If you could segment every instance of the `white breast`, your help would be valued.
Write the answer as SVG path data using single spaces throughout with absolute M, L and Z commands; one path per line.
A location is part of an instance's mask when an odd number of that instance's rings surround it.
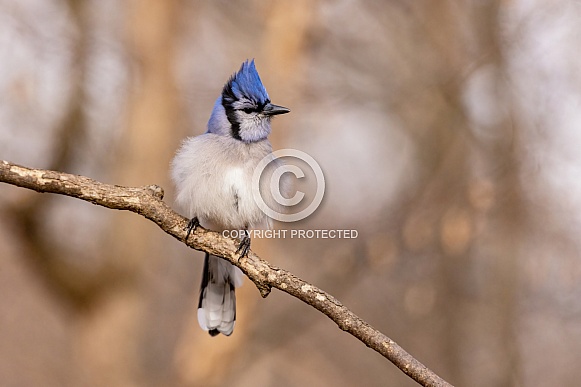
M 177 188 L 177 202 L 185 210 L 188 217 L 198 217 L 203 226 L 219 231 L 225 229 L 238 229 L 248 226 L 252 228 L 259 228 L 268 227 L 268 218 L 258 207 L 254 201 L 252 189 L 252 178 L 255 164 L 271 151 L 269 142 L 262 142 L 249 146 L 231 138 L 208 133 L 196 137 L 187 139 L 177 153 L 172 163 L 172 176 Z
M 229 200 L 232 205 L 231 209 L 232 223 L 240 225 L 242 228 L 244 223 L 251 225 L 255 225 L 265 219 L 265 216 L 256 204 L 253 198 L 252 187 L 252 175 L 248 171 L 241 167 L 229 167 L 225 172 L 223 179 L 223 193 Z
M 231 167 L 226 170 L 223 181 L 224 183 L 223 187 L 227 194 L 228 192 L 233 191 L 238 193 L 238 195 L 243 195 L 247 189 L 248 184 L 245 180 L 244 172 L 242 168 L 236 167 Z

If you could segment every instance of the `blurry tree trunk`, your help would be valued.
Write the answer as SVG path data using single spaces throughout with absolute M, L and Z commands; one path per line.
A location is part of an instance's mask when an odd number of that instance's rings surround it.
M 489 59 L 482 65 L 488 67 L 491 74 L 490 82 L 492 89 L 488 97 L 491 104 L 491 118 L 495 125 L 489 128 L 489 137 L 481 141 L 482 156 L 486 161 L 486 176 L 491 182 L 484 185 L 493 187 L 494 205 L 490 208 L 487 220 L 489 224 L 482 236 L 479 247 L 483 256 L 489 259 L 485 267 L 490 268 L 488 279 L 490 279 L 485 299 L 493 312 L 492 319 L 486 310 L 478 318 L 491 320 L 492 331 L 485 340 L 492 343 L 491 348 L 497 368 L 496 377 L 489 382 L 505 387 L 520 385 L 520 373 L 521 363 L 517 343 L 519 323 L 518 316 L 518 291 L 521 282 L 520 263 L 520 255 L 523 232 L 526 228 L 525 196 L 521 186 L 520 156 L 520 128 L 514 125 L 514 102 L 509 80 L 502 33 L 501 9 L 502 1 L 494 1 L 476 7 L 477 30 L 481 35 L 481 43 L 483 54 Z
M 303 88 L 297 88 L 296 85 L 304 85 L 306 57 L 307 41 L 318 3 L 317 1 L 301 0 L 297 1 L 286 0 L 269 3 L 265 8 L 266 29 L 263 35 L 262 52 L 267 62 L 263 66 L 271 80 L 268 84 L 271 96 L 276 96 L 277 103 L 290 106 L 303 94 Z M 275 146 L 280 139 L 283 139 L 286 132 L 282 130 L 274 130 L 270 138 Z
M 154 227 L 138 218 L 121 213 L 115 213 L 111 218 L 109 241 L 103 248 L 105 265 L 120 273 L 115 284 L 97 306 L 82 317 L 79 326 L 79 352 L 88 365 L 90 377 L 97 385 L 120 386 L 137 386 L 158 385 L 162 382 L 156 379 L 162 373 L 153 371 L 142 356 L 141 346 L 147 346 L 146 328 L 148 321 L 146 313 L 148 304 L 145 276 L 148 271 L 154 270 L 157 260 L 168 257 L 155 257 L 161 236 Z M 171 133 L 178 123 L 179 109 L 177 93 L 172 73 L 179 0 L 154 1 L 135 1 L 128 2 L 127 13 L 127 44 L 131 57 L 134 83 L 128 100 L 127 132 L 122 134 L 117 159 L 117 167 L 114 174 L 115 180 L 123 184 L 139 186 L 154 183 L 167 186 L 169 162 L 176 146 L 173 142 Z
M 438 257 L 437 276 L 432 280 L 440 298 L 436 321 L 443 321 L 443 344 L 450 381 L 459 385 L 471 384 L 509 386 L 514 382 L 514 370 L 518 365 L 514 340 L 514 305 L 518 274 L 515 267 L 519 240 L 517 233 L 522 217 L 517 165 L 512 144 L 514 133 L 509 117 L 501 115 L 508 107 L 500 106 L 504 91 L 502 82 L 503 66 L 499 37 L 498 2 L 482 4 L 454 4 L 450 2 L 435 2 L 428 5 L 415 5 L 414 11 L 418 27 L 416 32 L 426 46 L 417 48 L 409 61 L 418 77 L 409 81 L 415 97 L 413 102 L 406 100 L 398 110 L 417 146 L 417 152 L 423 163 L 414 196 L 402 203 L 404 221 L 395 221 L 403 224 L 403 242 L 410 251 Z M 482 129 L 471 122 L 464 97 L 468 78 L 483 68 L 493 68 L 495 95 L 487 97 L 498 106 L 490 112 L 499 118 L 494 127 Z M 476 375 L 465 361 L 467 348 L 482 347 L 483 352 L 503 360 L 489 363 L 497 366 L 491 375 Z M 483 131 L 492 133 L 481 139 L 474 136 Z M 488 201 L 492 195 L 492 203 L 478 204 L 479 198 Z M 477 279 L 483 280 L 483 287 L 475 289 Z M 431 55 L 432 61 L 422 61 L 422 55 Z M 431 74 L 422 83 L 422 71 Z M 473 25 L 474 29 L 466 30 L 465 24 Z M 475 272 L 483 268 L 487 270 L 483 273 Z
M 67 306 L 78 307 L 91 302 L 94 295 L 98 292 L 97 275 L 93 273 L 88 274 L 65 257 L 71 253 L 65 244 L 51 243 L 43 232 L 44 222 L 55 199 L 53 196 L 29 197 L 7 212 L 17 226 L 18 239 L 22 245 L 21 249 L 27 252 L 24 256 L 29 260 L 30 266 L 47 288 L 63 301 Z M 70 2 L 73 23 L 77 30 L 77 35 L 72 44 L 72 53 L 73 57 L 70 80 L 71 84 L 70 102 L 62 120 L 54 130 L 55 144 L 48 167 L 57 170 L 74 172 L 74 151 L 83 137 L 85 129 L 85 118 L 83 112 L 85 97 L 85 69 L 87 58 L 86 40 L 87 33 L 84 29 L 83 7 L 77 2 Z
M 444 315 L 448 322 L 447 352 L 451 354 L 452 379 L 459 384 L 468 384 L 477 379 L 481 385 L 512 386 L 515 382 L 515 373 L 518 368 L 518 359 L 515 343 L 515 302 L 518 273 L 516 267 L 522 222 L 522 197 L 520 192 L 518 165 L 513 146 L 517 136 L 510 120 L 510 102 L 505 106 L 500 105 L 509 93 L 503 80 L 504 73 L 499 21 L 499 1 L 485 4 L 468 6 L 465 15 L 474 24 L 475 53 L 461 56 L 472 59 L 478 64 L 474 71 L 489 71 L 493 87 L 486 99 L 491 102 L 490 118 L 495 124 L 486 128 L 480 123 L 467 120 L 466 104 L 461 93 L 468 87 L 465 82 L 451 94 L 450 102 L 457 113 L 457 129 L 465 131 L 457 136 L 463 139 L 456 151 L 462 153 L 470 149 L 470 155 L 462 160 L 464 168 L 455 167 L 469 173 L 459 180 L 445 183 L 443 188 L 451 199 L 440 223 L 440 233 L 443 252 L 441 293 L 451 297 L 445 303 L 451 307 Z M 491 358 L 485 360 L 496 367 L 486 380 L 484 375 L 475 374 L 464 360 L 469 347 L 481 347 Z M 479 207 L 474 199 L 483 190 L 494 197 L 491 207 Z M 473 63 L 464 63 L 459 74 L 468 72 Z M 480 289 L 474 287 L 473 280 L 483 285 Z M 484 131 L 488 136 L 476 137 Z M 476 271 L 484 269 L 484 273 Z

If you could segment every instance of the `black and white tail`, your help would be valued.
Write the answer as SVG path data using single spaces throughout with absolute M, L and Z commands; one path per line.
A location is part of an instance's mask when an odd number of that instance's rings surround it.
M 203 277 L 201 287 L 198 309 L 198 321 L 202 329 L 208 331 L 211 336 L 215 336 L 221 333 L 227 336 L 231 335 L 235 326 L 236 314 L 236 306 L 235 287 L 240 286 L 242 279 L 242 272 L 237 268 L 228 262 L 215 256 L 210 255 L 206 253 Z

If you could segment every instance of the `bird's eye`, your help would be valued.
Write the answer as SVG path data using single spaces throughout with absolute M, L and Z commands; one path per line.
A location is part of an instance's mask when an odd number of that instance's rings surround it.
M 250 113 L 256 112 L 256 108 L 245 108 L 241 110 L 247 114 L 251 114 Z

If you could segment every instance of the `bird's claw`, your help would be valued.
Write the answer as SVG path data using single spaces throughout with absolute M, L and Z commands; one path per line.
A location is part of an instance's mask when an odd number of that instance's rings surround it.
M 242 239 L 236 251 L 236 254 L 240 254 L 239 257 L 241 258 L 246 257 L 250 249 L 250 247 L 251 241 L 247 231 L 245 231 L 245 235 Z
M 185 229 L 183 230 L 187 230 L 187 232 L 185 240 L 187 241 L 191 233 L 195 231 L 198 226 L 200 225 L 199 221 L 197 217 L 193 217 L 195 218 L 190 219 Z

